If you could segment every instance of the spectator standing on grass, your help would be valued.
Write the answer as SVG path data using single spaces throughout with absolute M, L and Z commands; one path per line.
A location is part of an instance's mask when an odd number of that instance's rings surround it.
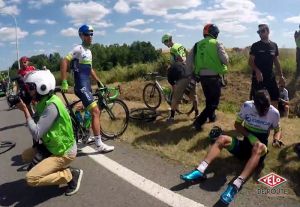
M 172 91 L 171 110 L 170 114 L 167 120 L 168 123 L 173 123 L 175 115 L 175 112 L 178 106 L 178 104 L 182 98 L 185 91 L 191 80 L 192 75 L 192 71 L 186 65 L 186 61 L 187 51 L 185 47 L 178 43 L 174 43 L 170 34 L 166 34 L 162 36 L 162 43 L 167 46 L 170 50 L 171 60 L 170 59 L 171 65 L 168 70 L 168 81 L 172 87 Z M 197 105 L 198 105 L 197 96 L 195 92 L 195 84 L 190 90 L 188 95 L 193 102 L 194 109 L 195 113 L 195 118 L 198 114 L 198 110 Z
M 299 75 L 300 75 L 300 23 L 299 25 L 299 30 L 297 31 L 295 31 L 294 36 L 296 44 L 296 59 L 297 67 L 296 74 Z
M 279 56 L 279 53 L 277 44 L 269 39 L 270 30 L 268 24 L 259 24 L 257 33 L 259 34 L 261 40 L 257 42 L 252 45 L 250 51 L 249 64 L 253 71 L 252 76 L 252 82 L 250 94 L 250 99 L 253 99 L 255 92 L 261 89 L 265 89 L 269 92 L 271 100 L 273 106 L 277 106 L 279 97 L 279 89 L 276 80 L 275 74 L 273 70 L 273 64 L 280 78 L 279 80 L 279 84 L 285 84 L 285 79 L 282 72 L 278 56 Z
M 196 43 L 190 52 L 189 58 L 188 62 L 192 62 L 194 65 L 194 77 L 198 82 L 200 81 L 202 86 L 203 92 L 206 100 L 206 104 L 204 109 L 196 119 L 193 124 L 196 130 L 201 130 L 204 123 L 208 120 L 213 123 L 216 119 L 215 111 L 218 107 L 221 94 L 221 88 L 223 85 L 222 76 L 227 72 L 228 56 L 226 52 L 224 47 L 217 39 L 219 32 L 218 27 L 214 24 L 207 24 L 203 29 L 203 33 L 204 39 Z

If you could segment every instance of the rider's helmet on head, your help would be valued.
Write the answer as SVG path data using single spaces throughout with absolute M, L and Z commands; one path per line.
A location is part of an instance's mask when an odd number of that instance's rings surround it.
M 40 100 L 43 97 L 53 94 L 55 87 L 56 83 L 54 75 L 48 70 L 36 70 L 38 71 L 34 71 L 27 74 L 25 78 L 25 86 L 31 96 L 35 97 L 36 100 Z M 31 91 L 36 91 L 36 93 L 31 93 Z
M 269 110 L 271 104 L 270 97 L 270 96 L 267 90 L 259 90 L 255 93 L 254 100 L 254 104 L 257 111 L 260 117 L 261 116 L 265 116 Z
M 88 25 L 85 25 L 85 24 L 81 26 L 78 31 L 79 37 L 82 38 L 82 36 L 93 36 L 93 32 L 94 30 L 92 26 Z
M 203 29 L 203 34 L 204 38 L 208 36 L 213 37 L 211 38 L 217 39 L 219 32 L 220 32 L 218 28 L 215 24 L 206 24 Z
M 167 45 L 168 43 L 172 41 L 172 35 L 170 34 L 165 34 L 162 36 L 162 40 L 161 40 L 163 44 Z

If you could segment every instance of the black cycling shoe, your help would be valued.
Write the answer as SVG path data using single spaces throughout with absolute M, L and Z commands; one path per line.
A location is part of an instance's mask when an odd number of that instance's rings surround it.
M 195 121 L 193 123 L 193 127 L 197 130 L 195 131 L 199 131 L 199 132 L 203 130 L 202 127 L 202 125 Z
M 82 177 L 83 173 L 83 170 L 75 168 L 70 168 L 70 169 L 72 176 L 72 180 L 68 183 L 68 187 L 65 193 L 65 195 L 70 196 L 78 192 L 78 190 L 79 190 Z

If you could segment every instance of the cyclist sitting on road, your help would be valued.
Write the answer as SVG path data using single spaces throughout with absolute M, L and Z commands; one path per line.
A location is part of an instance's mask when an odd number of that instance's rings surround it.
M 260 90 L 255 94 L 254 101 L 246 101 L 243 105 L 240 112 L 238 113 L 235 125 L 236 130 L 244 136 L 243 141 L 239 140 L 235 137 L 231 137 L 226 135 L 218 135 L 215 137 L 216 141 L 215 142 L 204 159 L 196 169 L 179 177 L 185 181 L 189 182 L 204 179 L 205 177 L 205 171 L 208 166 L 220 153 L 223 148 L 225 148 L 231 153 L 241 159 L 248 160 L 246 165 L 243 170 L 242 173 L 229 184 L 225 192 L 221 195 L 221 199 L 224 203 L 229 204 L 240 189 L 244 182 L 260 164 L 263 166 L 263 161 L 267 153 L 268 137 L 271 129 L 274 129 L 273 144 L 279 147 L 283 144 L 280 140 L 281 136 L 280 123 L 279 125 L 280 116 L 278 111 L 274 106 L 270 105 L 270 96 L 266 90 Z
M 92 54 L 90 48 L 92 43 L 93 29 L 91 26 L 86 25 L 82 25 L 79 29 L 78 33 L 82 41 L 82 45 L 77 45 L 62 61 L 60 66 L 62 82 L 61 88 L 64 92 L 68 90 L 67 71 L 69 64 L 74 76 L 74 84 L 75 82 L 74 91 L 75 93 L 81 100 L 86 109 L 90 111 L 92 115 L 92 129 L 95 136 L 89 138 L 88 143 L 94 140 L 98 151 L 103 152 L 108 152 L 114 150 L 114 146 L 109 146 L 103 143 L 101 139 L 100 128 L 100 111 L 96 101 L 94 99 L 92 92 L 91 84 L 90 80 L 90 76 L 97 81 L 99 88 L 101 85 L 100 81 L 92 67 Z
M 171 65 L 168 71 L 168 82 L 171 84 L 173 93 L 172 94 L 171 109 L 171 113 L 167 121 L 171 123 L 174 121 L 175 112 L 178 106 L 178 104 L 181 100 L 185 91 L 191 80 L 192 71 L 187 68 L 185 63 L 186 59 L 187 51 L 181 44 L 177 43 L 173 43 L 171 34 L 166 34 L 162 36 L 162 43 L 166 45 L 170 49 L 171 59 Z M 195 91 L 195 84 L 189 92 L 189 96 L 193 103 L 195 114 L 196 117 L 198 114 L 198 108 L 197 97 Z
M 39 186 L 52 185 L 69 184 L 65 195 L 71 195 L 77 192 L 79 188 L 83 172 L 81 169 L 69 168 L 68 165 L 76 158 L 77 150 L 76 142 L 74 136 L 71 119 L 65 106 L 58 96 L 53 94 L 55 87 L 55 79 L 52 73 L 48 70 L 46 71 L 35 71 L 28 74 L 25 78 L 25 86 L 33 100 L 37 102 L 36 109 L 36 115 L 37 121 L 35 122 L 31 116 L 26 106 L 22 101 L 16 105 L 18 108 L 24 112 L 28 127 L 33 137 L 34 142 L 40 143 L 49 151 L 50 156 L 48 156 L 36 165 L 27 173 L 26 178 L 27 184 L 31 186 Z M 38 148 L 32 147 L 23 152 L 22 157 L 25 162 L 30 162 L 35 156 Z

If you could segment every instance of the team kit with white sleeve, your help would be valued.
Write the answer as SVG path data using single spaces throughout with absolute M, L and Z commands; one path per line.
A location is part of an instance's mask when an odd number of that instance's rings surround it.
M 236 118 L 236 122 L 243 124 L 246 130 L 258 138 L 260 142 L 268 146 L 268 138 L 271 129 L 275 129 L 273 130 L 277 133 L 280 129 L 280 115 L 278 110 L 274 106 L 270 105 L 269 109 L 266 115 L 262 116 L 259 116 L 253 100 L 251 101 L 246 101 L 243 105 L 241 109 Z M 252 146 L 248 138 L 246 137 L 241 141 L 234 137 L 233 137 L 231 146 L 228 149 L 228 151 L 240 158 L 246 158 L 244 159 L 250 158 L 251 154 Z
M 71 62 L 70 67 L 73 73 L 74 77 L 74 84 L 75 82 L 74 90 L 75 94 L 82 100 L 83 104 L 86 108 L 92 108 L 96 103 L 92 94 L 92 92 L 90 78 L 92 67 L 92 54 L 90 49 L 85 47 L 82 45 L 78 45 L 74 47 L 74 49 L 65 58 Z

